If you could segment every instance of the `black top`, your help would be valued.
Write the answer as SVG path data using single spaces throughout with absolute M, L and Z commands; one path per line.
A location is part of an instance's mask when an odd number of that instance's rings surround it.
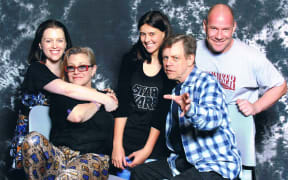
M 43 87 L 52 81 L 58 78 L 56 75 L 51 72 L 45 64 L 38 62 L 35 62 L 31 63 L 26 72 L 24 80 L 21 87 L 22 98 L 21 109 L 21 113 L 28 116 L 30 109 L 29 107 L 40 104 L 41 105 L 48 105 L 49 103 L 49 98 L 52 94 L 45 90 L 44 91 Z
M 42 92 L 45 94 L 49 94 L 47 91 L 43 90 L 43 87 L 53 80 L 58 78 L 57 76 L 50 71 L 46 65 L 39 62 L 35 62 L 31 63 L 27 70 L 22 86 L 22 92 L 30 94 L 38 94 L 38 92 Z
M 165 135 L 165 122 L 167 113 L 169 109 L 170 101 L 163 99 L 163 94 L 170 93 L 174 83 L 168 80 L 162 68 L 158 74 L 152 77 L 147 76 L 143 71 L 143 63 L 132 58 L 126 56 L 122 63 L 118 85 L 118 89 L 119 107 L 115 114 L 116 117 L 128 117 L 124 131 L 123 142 L 126 155 L 143 148 L 146 143 L 151 127 L 153 127 L 160 130 L 161 134 L 155 147 L 150 157 L 148 158 L 157 158 L 159 159 L 166 156 L 168 152 L 166 147 L 164 135 Z
M 53 94 L 51 97 L 50 110 L 50 115 L 52 122 L 52 127 L 50 135 L 50 140 L 54 145 L 59 146 L 66 146 L 74 150 L 80 151 L 81 154 L 88 153 L 108 154 L 109 155 L 111 154 L 113 134 L 113 118 L 111 114 L 105 111 L 103 107 L 90 119 L 83 123 L 73 123 L 67 120 L 68 114 L 77 104 L 88 103 L 84 101 L 75 100 L 65 96 Z

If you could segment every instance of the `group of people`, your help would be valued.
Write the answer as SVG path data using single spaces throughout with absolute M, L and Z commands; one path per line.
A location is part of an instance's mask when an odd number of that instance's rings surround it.
M 114 174 L 128 167 L 131 172 L 130 179 L 198 179 L 252 179 L 250 168 L 256 166 L 254 140 L 255 130 L 253 116 L 274 104 L 287 90 L 286 81 L 266 57 L 250 47 L 232 37 L 236 27 L 233 11 L 227 4 L 216 4 L 209 11 L 202 24 L 207 38 L 196 42 L 193 36 L 181 34 L 173 35 L 171 26 L 167 17 L 159 11 L 150 11 L 143 15 L 138 22 L 139 40 L 123 58 L 119 76 L 118 87 L 116 93 L 111 89 L 98 90 L 93 88 L 91 81 L 97 69 L 94 53 L 89 47 L 73 47 L 68 31 L 61 22 L 53 20 L 47 20 L 38 27 L 28 56 L 29 65 L 22 87 L 23 92 L 21 114 L 18 119 L 13 154 L 15 158 L 15 165 L 19 167 L 23 166 L 28 179 L 107 179 L 110 174 Z M 28 114 L 31 107 L 39 104 L 49 104 L 52 124 L 50 142 L 40 133 L 27 131 Z M 263 89 L 265 93 L 259 98 L 259 89 Z

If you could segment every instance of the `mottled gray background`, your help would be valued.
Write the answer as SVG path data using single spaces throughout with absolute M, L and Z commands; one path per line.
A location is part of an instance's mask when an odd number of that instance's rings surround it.
M 7 147 L 12 137 L 17 115 L 17 93 L 27 67 L 26 57 L 37 27 L 41 22 L 49 18 L 54 18 L 63 22 L 69 30 L 74 45 L 89 46 L 94 49 L 99 66 L 98 75 L 93 82 L 98 86 L 115 88 L 116 84 L 120 61 L 122 54 L 127 51 L 137 38 L 136 24 L 139 17 L 149 10 L 161 10 L 169 16 L 175 32 L 180 33 L 191 33 L 197 38 L 201 40 L 204 36 L 201 23 L 203 18 L 210 6 L 217 2 L 228 3 L 235 11 L 235 15 L 238 25 L 235 37 L 240 39 L 263 52 L 282 73 L 287 80 L 288 36 L 288 0 L 233 0 L 227 1 L 205 0 L 120 0 L 107 0 L 103 1 L 87 0 L 0 0 L 0 134 L 0 179 L 7 179 L 7 171 L 10 164 Z M 288 179 L 288 147 L 287 142 L 288 138 L 287 93 L 275 106 L 256 116 L 257 132 L 256 138 L 257 144 L 257 167 L 256 171 L 257 179 L 264 180 L 273 180 Z

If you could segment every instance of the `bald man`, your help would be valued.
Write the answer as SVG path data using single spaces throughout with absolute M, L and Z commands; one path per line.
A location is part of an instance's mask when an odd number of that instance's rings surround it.
M 228 105 L 229 115 L 232 121 L 232 126 L 236 135 L 237 146 L 240 151 L 243 165 L 243 170 L 242 179 L 251 179 L 252 175 L 251 171 L 256 166 L 255 149 L 255 128 L 253 116 L 270 107 L 282 96 L 286 93 L 287 89 L 286 81 L 282 76 L 265 56 L 259 52 L 238 40 L 232 38 L 232 36 L 237 26 L 234 17 L 232 9 L 228 6 L 223 4 L 216 4 L 210 9 L 206 18 L 203 22 L 203 27 L 206 34 L 206 39 L 197 42 L 196 61 L 197 67 L 215 76 L 218 80 L 224 89 Z M 259 90 L 263 90 L 264 94 L 259 98 Z

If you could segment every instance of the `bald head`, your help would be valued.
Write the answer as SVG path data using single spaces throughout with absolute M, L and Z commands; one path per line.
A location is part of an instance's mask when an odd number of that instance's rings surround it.
M 210 9 L 206 18 L 203 22 L 203 27 L 206 34 L 206 40 L 208 44 L 208 48 L 212 51 L 211 52 L 219 54 L 219 53 L 223 53 L 227 51 L 231 48 L 233 43 L 233 39 L 232 36 L 235 31 L 237 25 L 235 21 L 234 20 L 233 12 L 231 8 L 227 5 L 223 4 L 216 4 Z
M 207 24 L 208 22 L 210 17 L 213 16 L 221 16 L 221 15 L 227 18 L 231 19 L 231 20 L 234 24 L 234 15 L 233 11 L 231 7 L 225 4 L 217 4 L 213 6 L 209 9 L 209 10 L 205 20 L 206 20 Z

